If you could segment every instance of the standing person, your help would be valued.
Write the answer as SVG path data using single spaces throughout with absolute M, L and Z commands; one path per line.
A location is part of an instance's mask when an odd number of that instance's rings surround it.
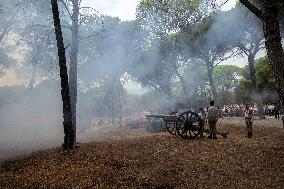
M 200 136 L 203 137 L 204 137 L 203 133 L 204 131 L 205 119 L 206 115 L 205 117 L 205 112 L 203 108 L 200 108 L 198 114 L 201 119 L 201 132 Z
M 216 132 L 216 125 L 218 120 L 219 110 L 218 108 L 214 106 L 214 101 L 210 101 L 210 107 L 208 109 L 207 119 L 208 121 L 210 132 L 209 136 L 207 137 L 210 139 L 217 139 Z
M 282 119 L 281 117 L 282 121 L 283 124 L 282 127 L 284 130 L 284 114 L 283 116 L 284 112 L 284 110 L 280 105 L 279 112 L 279 116 L 282 115 Z
M 275 105 L 274 110 L 274 115 L 276 119 L 280 119 L 280 112 L 277 105 L 276 107 Z
M 222 111 L 218 105 L 217 109 L 218 107 L 218 118 L 221 118 L 222 116 Z
M 252 136 L 252 124 L 253 112 L 249 105 L 250 104 L 246 104 L 244 112 L 245 118 L 246 127 L 245 128 L 245 137 L 251 138 Z

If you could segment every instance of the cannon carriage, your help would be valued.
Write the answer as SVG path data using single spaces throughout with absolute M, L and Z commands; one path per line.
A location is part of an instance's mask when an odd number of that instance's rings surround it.
M 201 119 L 198 115 L 197 113 L 190 111 L 186 111 L 179 115 L 158 115 L 160 114 L 146 115 L 146 116 L 149 120 L 154 118 L 158 119 L 162 119 L 165 123 L 166 130 L 171 134 L 174 135 L 178 134 L 181 137 L 186 139 L 198 137 L 197 136 L 201 133 L 202 129 L 201 124 Z
M 157 123 L 150 120 L 159 120 L 160 125 L 161 124 L 161 120 L 163 120 L 165 124 L 164 123 L 165 130 L 169 133 L 173 135 L 178 135 L 182 138 L 187 139 L 197 138 L 196 137 L 201 134 L 203 128 L 202 127 L 202 121 L 200 117 L 197 113 L 191 111 L 187 111 L 177 115 L 178 114 L 172 115 L 162 115 L 158 114 L 146 115 L 146 116 L 148 120 L 146 123 L 147 126 L 146 130 L 151 127 L 157 128 L 158 127 L 154 124 Z M 227 138 L 228 133 L 225 133 L 217 132 L 217 135 L 221 135 L 222 137 Z M 203 132 L 209 134 L 209 129 L 204 129 Z M 159 131 L 163 131 L 162 129 Z

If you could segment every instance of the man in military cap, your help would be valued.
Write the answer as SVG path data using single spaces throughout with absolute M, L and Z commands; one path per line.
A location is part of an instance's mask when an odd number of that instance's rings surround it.
M 210 133 L 208 137 L 210 139 L 217 139 L 216 132 L 216 125 L 218 120 L 219 110 L 218 108 L 214 106 L 214 101 L 210 101 L 210 108 L 209 106 L 208 111 L 207 118 L 210 131 Z
M 253 112 L 248 103 L 247 105 L 246 103 L 244 113 L 246 126 L 245 127 L 245 137 L 251 138 L 252 136 L 252 124 Z

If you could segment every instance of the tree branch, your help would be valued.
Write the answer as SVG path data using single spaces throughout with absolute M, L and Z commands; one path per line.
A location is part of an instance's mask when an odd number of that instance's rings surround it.
M 72 17 L 72 15 L 65 1 L 63 0 L 59 0 L 63 5 L 67 11 L 70 17 L 71 19 Z
M 82 0 L 79 0 L 78 4 L 79 6 L 80 7 Z
M 266 47 L 263 45 L 265 41 L 264 40 L 260 40 L 257 44 L 255 44 L 253 51 L 254 54 L 258 54 L 256 53 L 263 49 Z
M 63 20 L 62 19 L 62 24 L 61 24 L 63 28 L 67 28 L 71 30 L 72 30 L 72 26 L 67 22 Z
M 237 45 L 240 50 L 245 54 L 248 56 L 248 51 L 249 51 L 243 44 L 239 43 L 237 44 L 239 45 Z
M 221 2 L 220 8 L 221 7 L 229 1 L 230 0 L 224 0 L 224 2 Z
M 249 0 L 238 0 L 247 8 L 259 18 L 261 19 L 263 18 L 263 14 L 261 10 L 259 10 L 256 6 L 249 2 Z
M 61 28 L 66 28 L 70 30 L 72 30 L 72 27 L 68 25 L 62 25 L 64 24 L 60 25 L 63 27 Z
M 237 55 L 239 53 L 237 51 L 231 50 L 233 51 L 228 54 L 230 55 L 225 56 L 222 58 L 218 58 L 218 62 L 215 62 L 214 67 L 215 67 L 223 61 L 224 61 Z
M 102 14 L 99 12 L 99 11 L 92 7 L 81 7 L 78 9 L 90 9 L 94 11 L 100 15 Z
M 265 40 L 262 40 L 259 45 L 261 46 L 265 44 Z
M 39 27 L 48 28 L 52 28 L 52 27 L 48 25 L 36 24 L 32 24 L 34 25 L 30 25 L 25 28 Z

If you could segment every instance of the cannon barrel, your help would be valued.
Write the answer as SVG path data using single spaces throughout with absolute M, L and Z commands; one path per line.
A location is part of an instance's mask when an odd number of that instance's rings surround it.
M 178 116 L 174 115 L 166 115 L 156 114 L 152 114 L 150 115 L 146 115 L 147 118 L 162 118 L 165 122 L 169 122 L 170 121 L 174 122 L 178 121 Z

